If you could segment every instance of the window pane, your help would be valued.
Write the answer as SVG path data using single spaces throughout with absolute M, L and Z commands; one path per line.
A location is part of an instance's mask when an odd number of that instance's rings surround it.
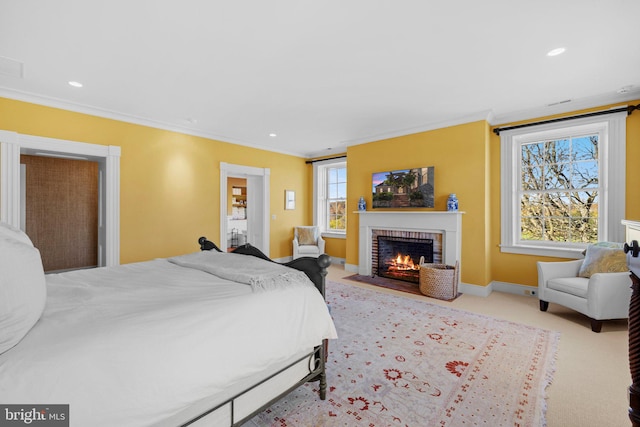
M 329 197 L 330 199 L 334 199 L 338 198 L 338 189 L 336 185 L 332 184 L 330 185 L 329 186 Z
M 572 143 L 572 147 L 573 161 L 588 160 L 594 160 L 598 159 L 598 135 L 592 135 L 588 136 L 573 138 Z
M 569 139 L 557 139 L 559 140 L 547 141 L 545 144 L 545 154 L 546 156 L 545 163 L 562 163 L 571 161 L 571 145 Z
M 526 240 L 537 241 L 542 240 L 542 230 L 541 219 L 538 217 L 527 217 L 523 216 L 521 219 L 521 240 Z
M 317 172 L 323 174 L 322 179 L 318 179 L 318 183 L 322 183 L 324 187 L 317 189 L 318 199 L 314 201 L 314 208 L 318 216 L 318 224 L 323 231 L 336 231 L 342 233 L 346 231 L 346 216 L 347 178 L 346 162 L 340 162 L 332 165 L 318 166 Z
M 597 161 L 581 161 L 573 164 L 572 176 L 571 178 L 572 184 L 574 189 L 589 188 L 595 188 L 599 185 L 598 178 L 598 165 Z
M 541 142 L 522 144 L 521 149 L 520 178 L 520 214 L 521 240 L 531 240 L 584 243 L 597 240 L 597 195 L 599 188 L 598 135 L 586 135 L 569 138 L 560 138 Z M 571 191 L 575 189 L 583 189 L 588 191 Z
M 544 223 L 543 240 L 548 241 L 558 241 L 563 242 L 568 241 L 571 219 L 562 217 L 552 217 L 545 219 Z
M 522 172 L 522 190 L 540 190 L 544 188 L 543 171 L 543 166 L 537 166 L 529 167 L 523 165 Z
M 568 163 L 550 163 L 545 168 L 545 189 L 566 189 L 571 188 L 570 178 L 571 176 L 571 165 Z
M 329 223 L 328 227 L 330 230 L 343 231 L 346 229 L 346 217 L 345 210 L 346 204 L 343 200 L 338 202 L 333 202 L 329 203 Z
M 523 165 L 529 165 L 542 164 L 544 160 L 544 143 L 533 143 L 531 144 L 523 144 L 521 149 L 522 159 Z

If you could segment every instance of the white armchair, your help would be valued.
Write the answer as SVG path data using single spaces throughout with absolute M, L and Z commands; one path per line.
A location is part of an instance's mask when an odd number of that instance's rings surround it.
M 537 262 L 538 278 L 538 297 L 541 311 L 547 311 L 550 302 L 559 304 L 584 314 L 590 318 L 592 331 L 597 332 L 601 331 L 603 320 L 621 319 L 628 318 L 629 306 L 631 294 L 631 282 L 629 272 L 595 273 L 588 278 L 578 276 L 583 260 L 560 262 Z
M 302 257 L 317 257 L 324 253 L 325 247 L 325 243 L 320 234 L 318 227 L 314 226 L 300 226 L 294 228 L 293 251 L 293 260 Z

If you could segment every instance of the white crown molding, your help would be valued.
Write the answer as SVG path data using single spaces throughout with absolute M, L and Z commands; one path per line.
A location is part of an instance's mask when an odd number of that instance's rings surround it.
M 371 135 L 364 137 L 341 141 L 339 145 L 348 146 L 357 145 L 439 129 L 484 120 L 492 126 L 497 126 L 515 122 L 577 111 L 609 104 L 623 103 L 629 101 L 640 99 L 640 88 L 634 88 L 626 93 L 613 93 L 573 100 L 569 102 L 501 114 L 497 114 L 492 110 L 485 110 L 447 120 L 429 122 L 415 127 L 399 129 Z M 328 154 L 327 150 L 309 153 L 303 153 L 277 149 L 214 133 L 186 127 L 177 124 L 165 122 L 124 114 L 109 110 L 16 90 L 0 86 L 0 97 L 71 111 L 75 112 L 179 133 L 281 154 L 309 159 L 315 157 L 323 156 Z
M 560 114 L 569 113 L 610 104 L 617 104 L 640 99 L 640 88 L 621 94 L 617 93 L 609 94 L 574 100 L 573 101 L 550 106 L 546 106 L 502 114 L 497 114 L 493 116 L 489 122 L 493 126 L 498 126 L 525 120 L 535 119 Z
M 149 127 L 213 140 L 225 143 L 243 146 L 256 149 L 304 158 L 309 158 L 298 152 L 293 152 L 286 150 L 280 150 L 230 137 L 195 129 L 188 128 L 177 124 L 153 120 L 100 108 L 82 104 L 67 101 L 56 98 L 43 96 L 15 90 L 4 87 L 0 87 L 0 97 L 74 112 Z
M 372 135 L 366 137 L 353 139 L 344 141 L 342 143 L 349 146 L 356 145 L 383 140 L 398 137 L 454 126 L 483 120 L 487 121 L 492 115 L 491 110 L 485 110 L 478 112 L 448 120 L 430 122 L 425 124 L 410 128 L 406 128 Z

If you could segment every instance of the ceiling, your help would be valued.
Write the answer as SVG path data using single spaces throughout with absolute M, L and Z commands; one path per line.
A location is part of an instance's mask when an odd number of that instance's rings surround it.
M 0 96 L 306 157 L 343 153 L 347 146 L 476 120 L 496 124 L 640 98 L 640 1 L 634 0 L 483 0 L 312 0 L 181 0 L 113 0 L 100 2 L 81 0 L 0 0 Z M 564 46 L 566 53 L 549 58 L 548 50 Z M 68 85 L 69 80 L 83 83 L 82 89 Z

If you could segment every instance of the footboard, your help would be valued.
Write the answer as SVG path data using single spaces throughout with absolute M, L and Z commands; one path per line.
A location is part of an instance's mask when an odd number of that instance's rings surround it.
M 206 419 L 218 420 L 214 424 L 238 426 L 265 409 L 285 395 L 306 382 L 312 382 L 319 381 L 319 396 L 323 401 L 326 397 L 326 391 L 327 387 L 325 365 L 327 350 L 327 339 L 315 348 L 312 353 L 275 375 L 268 378 L 263 382 L 251 387 L 229 401 L 206 412 L 182 425 L 199 425 Z M 290 262 L 281 264 L 304 272 L 314 284 L 323 297 L 325 297 L 325 280 L 327 273 L 327 269 L 331 262 L 329 255 L 324 254 L 317 258 L 304 257 L 296 259 Z M 250 406 L 236 413 L 240 403 L 244 401 L 246 397 L 256 394 L 265 396 L 264 384 L 278 380 L 285 375 L 300 375 L 294 384 L 281 391 L 276 395 L 270 396 L 267 391 L 267 403 L 254 408 Z M 245 244 L 234 249 L 232 253 L 255 256 L 271 262 L 275 262 L 258 249 L 249 244 Z M 213 250 L 223 252 L 218 246 L 204 237 L 200 237 L 198 241 L 202 250 Z M 219 422 L 218 418 L 222 414 L 230 414 L 229 422 L 227 422 L 227 415 L 223 415 L 225 421 Z M 306 366 L 303 376 L 299 371 L 301 366 Z
M 325 254 L 321 254 L 318 258 L 306 257 L 298 258 L 292 261 L 281 264 L 304 272 L 310 279 L 325 298 L 325 280 L 327 273 L 327 269 L 331 263 L 331 257 Z M 236 248 L 231 252 L 235 253 L 255 256 L 271 262 L 276 263 L 257 248 L 249 244 L 245 244 Z M 215 243 L 208 240 L 205 236 L 198 238 L 201 250 L 214 250 L 222 252 Z

